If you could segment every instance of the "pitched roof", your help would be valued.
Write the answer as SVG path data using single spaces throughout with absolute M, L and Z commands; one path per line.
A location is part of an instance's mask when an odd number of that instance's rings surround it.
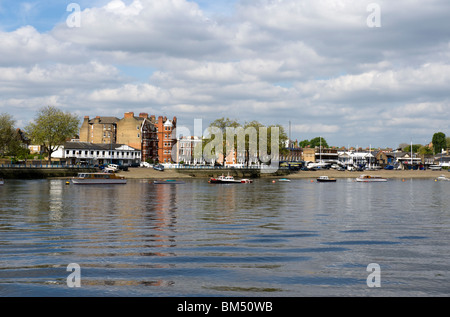
M 89 123 L 94 123 L 94 121 L 95 119 L 99 119 L 99 123 L 104 124 L 110 124 L 118 122 L 120 120 L 116 117 L 100 117 L 98 118 L 93 118 L 89 120 Z
M 76 141 L 78 142 L 65 142 L 64 145 L 64 149 L 77 150 L 103 150 L 101 151 L 108 150 L 138 150 L 136 149 L 124 144 L 100 144 L 85 142 L 80 142 Z M 121 148 L 124 147 L 124 149 Z

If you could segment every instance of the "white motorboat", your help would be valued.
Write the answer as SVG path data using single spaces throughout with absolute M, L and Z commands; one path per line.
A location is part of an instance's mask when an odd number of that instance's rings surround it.
M 92 184 L 126 184 L 127 180 L 123 177 L 117 175 L 113 173 L 79 173 L 77 177 L 72 178 L 72 183 L 78 185 L 87 184 L 91 185 Z
M 331 178 L 327 176 L 321 176 L 317 178 L 317 182 L 336 182 L 336 179 L 335 178 Z
M 450 181 L 450 179 L 445 176 L 446 175 L 442 175 L 438 177 L 437 180 L 440 181 Z
M 252 183 L 253 181 L 249 179 L 241 179 L 237 180 L 233 178 L 235 177 L 229 175 L 227 176 L 222 175 L 217 178 L 211 178 L 208 183 L 217 184 L 238 183 Z

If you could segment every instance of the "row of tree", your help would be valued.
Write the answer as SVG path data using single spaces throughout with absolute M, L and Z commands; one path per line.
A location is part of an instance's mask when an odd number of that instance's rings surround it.
M 420 154 L 431 155 L 440 153 L 444 150 L 450 148 L 450 137 L 446 137 L 446 135 L 442 132 L 438 132 L 433 135 L 431 143 L 432 143 L 432 146 L 427 145 L 417 144 L 409 145 L 404 143 L 399 146 L 404 152 L 411 152 Z
M 66 112 L 61 111 L 55 107 L 50 106 L 39 109 L 37 113 L 33 123 L 32 122 L 21 131 L 15 128 L 15 122 L 9 114 L 4 113 L 0 115 L 0 156 L 25 157 L 29 152 L 28 148 L 23 147 L 24 141 L 29 140 L 32 144 L 41 145 L 44 152 L 47 153 L 49 162 L 53 153 L 58 150 L 59 146 L 64 143 L 67 139 L 77 135 L 79 130 L 80 120 L 76 115 Z
M 312 148 L 319 147 L 328 148 L 329 146 L 327 142 L 324 138 L 320 137 L 316 137 L 310 140 L 304 140 L 299 142 L 299 146 L 302 148 L 310 147 Z
M 51 156 L 59 147 L 64 142 L 78 133 L 80 124 L 80 120 L 77 115 L 62 111 L 55 107 L 48 106 L 38 110 L 35 119 L 22 131 L 15 128 L 15 122 L 12 116 L 6 113 L 0 114 L 0 156 L 8 156 L 19 157 L 24 156 L 30 151 L 23 147 L 24 138 L 37 145 L 41 145 L 44 152 L 48 154 L 48 160 L 51 161 Z M 261 138 L 260 131 L 266 131 L 266 135 L 263 138 L 266 144 L 265 153 L 270 154 L 272 147 L 271 141 L 272 129 L 277 128 L 278 135 L 276 142 L 280 156 L 286 154 L 286 143 L 288 139 L 284 129 L 281 125 L 277 125 L 265 126 L 257 121 L 253 121 L 242 124 L 236 120 L 225 118 L 220 118 L 212 122 L 209 127 L 210 131 L 216 131 L 216 133 L 211 133 L 210 138 L 203 140 L 202 147 L 203 151 L 214 138 L 214 134 L 221 133 L 224 158 L 228 155 L 227 151 L 230 138 L 227 138 L 228 131 L 233 131 L 233 141 L 234 149 L 236 149 L 239 136 L 236 131 L 244 132 L 246 156 L 250 156 L 250 149 L 255 147 L 261 151 Z M 448 137 L 442 132 L 438 132 L 433 135 L 432 140 L 433 147 L 426 146 L 418 144 L 412 146 L 412 152 L 422 154 L 436 154 L 441 153 L 442 149 L 450 148 L 450 137 Z M 328 147 L 326 140 L 321 137 L 316 138 L 299 142 L 299 147 L 315 147 L 317 146 Z M 256 141 L 253 141 L 252 134 L 245 134 L 245 131 L 256 131 Z M 402 147 L 404 151 L 411 152 L 411 145 L 403 144 Z
M 209 134 L 205 136 L 202 141 L 202 150 L 203 158 L 207 159 L 213 157 L 218 160 L 220 152 L 223 164 L 226 157 L 234 151 L 239 155 L 243 155 L 246 163 L 258 161 L 264 163 L 268 163 L 271 159 L 263 156 L 271 156 L 274 149 L 281 155 L 287 154 L 286 144 L 288 137 L 284 129 L 281 125 L 272 125 L 266 126 L 257 121 L 246 122 L 242 124 L 236 120 L 228 118 L 220 118 L 212 122 L 207 129 Z

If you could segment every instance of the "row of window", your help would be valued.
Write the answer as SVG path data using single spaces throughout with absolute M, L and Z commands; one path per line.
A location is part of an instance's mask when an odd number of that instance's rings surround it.
M 90 154 L 90 155 L 94 156 L 94 154 L 95 152 L 97 156 L 99 156 L 101 152 L 102 157 L 106 155 L 106 151 L 84 151 L 70 150 L 66 150 L 66 155 L 71 155 L 69 154 L 75 155 L 79 155 L 84 153 L 86 156 Z M 138 157 L 140 156 L 140 152 L 123 152 L 125 151 L 120 152 L 112 151 L 108 151 L 108 155 L 112 155 L 113 156 L 117 155 L 118 157 L 119 155 L 126 156 L 124 155 L 129 156 L 134 157 L 132 156 Z

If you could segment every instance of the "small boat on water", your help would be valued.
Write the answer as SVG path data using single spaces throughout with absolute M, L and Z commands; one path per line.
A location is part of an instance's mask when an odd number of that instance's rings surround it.
M 334 178 L 330 178 L 327 176 L 319 176 L 321 177 L 317 178 L 317 182 L 336 182 L 336 179 Z
M 1 177 L 0 180 L 0 185 L 4 185 L 4 181 Z
M 209 181 L 209 183 L 216 184 L 220 184 L 239 183 L 252 183 L 253 181 L 249 179 L 241 179 L 237 180 L 232 176 L 226 176 L 222 175 L 217 178 L 211 178 Z
M 168 179 L 169 180 L 157 180 L 153 181 L 153 184 L 185 184 L 185 182 L 184 181 Z
M 127 180 L 123 177 L 117 175 L 113 173 L 79 173 L 77 177 L 72 178 L 72 183 L 76 185 L 87 184 L 89 185 L 94 184 L 126 184 Z
M 357 182 L 386 182 L 387 180 L 387 179 L 380 176 L 364 175 L 362 175 L 357 178 L 356 179 Z
M 450 181 L 450 179 L 445 176 L 446 175 L 442 175 L 438 177 L 437 180 L 440 181 Z
M 282 178 L 277 181 L 281 182 L 290 182 L 290 179 L 284 178 Z

